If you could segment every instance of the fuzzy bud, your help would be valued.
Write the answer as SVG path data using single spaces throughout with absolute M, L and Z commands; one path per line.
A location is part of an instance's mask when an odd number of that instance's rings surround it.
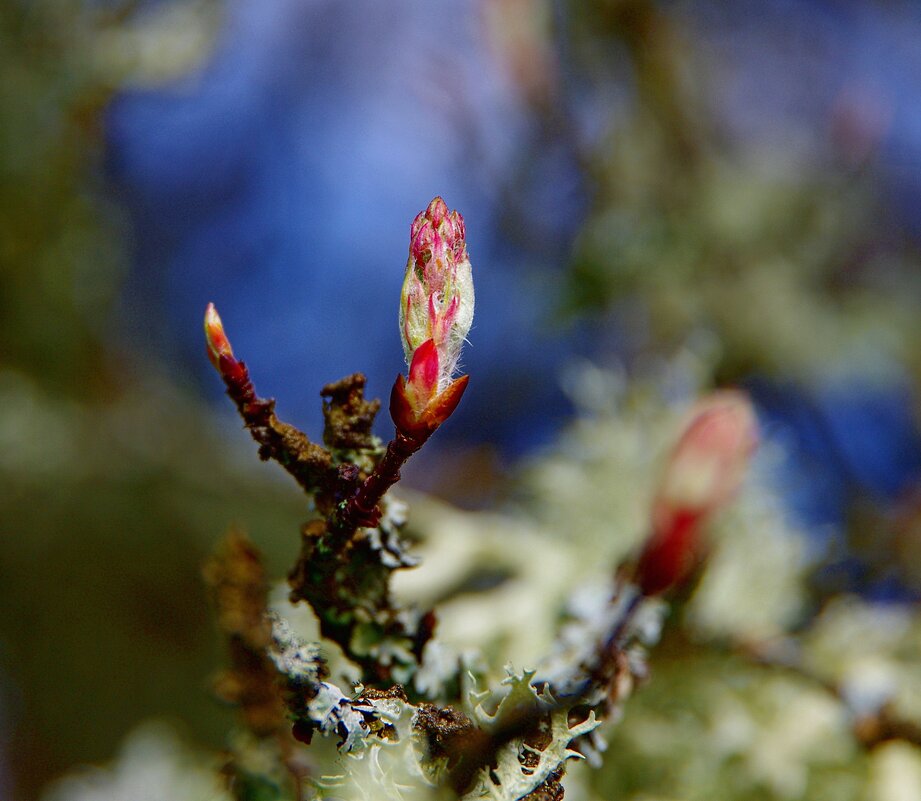
M 658 594 L 683 579 L 693 566 L 699 554 L 698 532 L 702 521 L 727 503 L 737 491 L 745 475 L 750 457 L 757 444 L 757 423 L 752 406 L 746 395 L 740 392 L 727 390 L 714 393 L 697 404 L 692 411 L 687 425 L 668 458 L 652 507 L 652 533 L 640 557 L 637 579 L 644 595 Z
M 413 220 L 410 233 L 410 251 L 401 295 L 400 314 L 400 333 L 409 370 L 408 378 L 398 377 L 391 398 L 391 412 L 398 429 L 411 438 L 424 439 L 453 412 L 467 384 L 467 375 L 452 381 L 464 341 L 473 321 L 474 297 L 471 267 L 466 248 L 464 220 L 457 211 L 451 211 L 439 196 Z
M 471 267 L 466 248 L 464 219 L 457 211 L 450 211 L 441 197 L 435 197 L 424 212 L 417 215 L 411 226 L 410 251 L 401 295 L 400 330 L 407 364 L 411 367 L 415 350 L 431 339 L 438 354 L 438 386 L 444 390 L 456 369 L 462 346 L 473 322 L 474 296 Z

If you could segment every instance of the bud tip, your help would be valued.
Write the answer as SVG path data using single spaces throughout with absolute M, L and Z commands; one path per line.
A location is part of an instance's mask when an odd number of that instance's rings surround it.
M 221 319 L 213 303 L 209 303 L 206 308 L 204 319 L 204 327 L 208 357 L 215 368 L 222 373 L 221 362 L 222 357 L 233 358 L 233 351 L 224 331 Z

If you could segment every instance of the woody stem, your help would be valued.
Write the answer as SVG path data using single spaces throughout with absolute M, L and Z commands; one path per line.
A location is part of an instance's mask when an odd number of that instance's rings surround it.
M 400 470 L 410 457 L 420 449 L 427 438 L 410 438 L 397 430 L 393 439 L 389 442 L 385 453 L 372 472 L 359 487 L 353 496 L 344 502 L 335 522 L 336 533 L 343 534 L 350 533 L 361 525 L 377 525 L 381 514 L 377 507 L 387 490 L 400 480 Z

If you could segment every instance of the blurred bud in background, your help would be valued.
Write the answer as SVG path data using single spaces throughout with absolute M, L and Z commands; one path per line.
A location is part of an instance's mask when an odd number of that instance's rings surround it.
M 702 400 L 694 407 L 684 431 L 669 456 L 652 505 L 652 533 L 642 552 L 636 577 L 644 595 L 653 595 L 664 591 L 685 577 L 699 555 L 699 528 L 705 520 L 731 499 L 741 484 L 758 439 L 756 418 L 751 403 L 745 394 L 735 391 L 719 391 Z

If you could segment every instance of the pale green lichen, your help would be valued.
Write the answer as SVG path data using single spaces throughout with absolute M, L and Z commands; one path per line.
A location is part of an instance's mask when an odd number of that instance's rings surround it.
M 486 732 L 497 731 L 506 721 L 544 714 L 550 722 L 544 734 L 550 741 L 543 747 L 538 749 L 516 738 L 502 745 L 496 753 L 496 769 L 492 770 L 488 767 L 482 769 L 474 785 L 463 797 L 463 801 L 488 798 L 498 801 L 516 801 L 540 787 L 554 771 L 561 770 L 568 760 L 584 758 L 583 754 L 570 748 L 573 741 L 594 731 L 600 723 L 591 711 L 583 721 L 571 725 L 569 721 L 571 708 L 558 702 L 545 687 L 539 692 L 532 683 L 535 671 L 525 671 L 519 674 L 508 666 L 506 676 L 496 693 L 471 691 L 468 695 L 468 704 L 472 719 Z M 521 758 L 526 751 L 537 757 L 537 764 L 526 767 Z M 496 706 L 493 712 L 488 711 L 488 706 Z M 496 705 L 496 694 L 500 699 Z
M 846 595 L 829 604 L 803 639 L 805 664 L 817 675 L 840 686 L 842 694 L 857 715 L 870 714 L 888 704 L 898 714 L 921 725 L 921 619 L 914 608 L 889 604 L 874 604 Z
M 405 613 L 438 605 L 440 637 L 427 643 L 409 689 L 432 701 L 458 704 L 484 735 L 500 731 L 502 722 L 519 717 L 540 722 L 543 741 L 525 733 L 497 743 L 494 769 L 479 768 L 463 799 L 516 801 L 587 755 L 600 772 L 579 768 L 563 779 L 567 801 L 602 801 L 611 797 L 695 801 L 918 801 L 908 790 L 921 765 L 918 748 L 907 743 L 879 746 L 867 753 L 852 732 L 856 718 L 887 708 L 910 721 L 921 721 L 921 626 L 916 609 L 839 598 L 811 620 L 807 603 L 809 560 L 802 536 L 783 514 L 767 478 L 782 456 L 768 452 L 736 500 L 709 525 L 710 558 L 682 614 L 668 616 L 665 602 L 645 600 L 624 628 L 624 663 L 609 685 L 583 689 L 599 644 L 627 614 L 632 596 L 611 568 L 642 540 L 656 478 L 687 404 L 662 402 L 662 379 L 614 393 L 595 393 L 591 408 L 563 435 L 560 445 L 532 462 L 523 479 L 520 507 L 500 513 L 465 512 L 410 494 L 420 569 L 396 572 L 395 592 Z M 304 605 L 292 606 L 278 589 L 275 663 L 292 684 L 308 688 L 303 713 L 316 732 L 308 752 L 315 766 L 307 786 L 315 799 L 424 801 L 450 797 L 448 759 L 431 755 L 413 725 L 421 708 L 398 695 L 366 696 L 355 667 L 332 642 L 321 649 L 330 676 L 319 675 L 318 620 Z M 394 663 L 408 659 L 408 643 L 369 636 L 357 625 L 351 651 Z M 374 547 L 402 562 L 403 549 L 390 547 L 406 523 L 403 504 L 388 502 L 382 527 L 369 531 Z M 261 744 L 237 738 L 232 745 L 245 769 L 271 776 L 272 753 Z M 499 667 L 508 658 L 538 667 L 495 680 Z M 585 385 L 614 386 L 617 378 L 583 367 Z M 691 387 L 699 364 L 690 357 L 666 379 L 674 385 L 677 369 Z M 469 583 L 484 568 L 496 579 L 483 589 Z M 45 801 L 97 801 L 97 797 L 58 795 Z M 663 635 L 666 648 L 645 653 Z M 634 693 L 648 671 L 652 681 Z

